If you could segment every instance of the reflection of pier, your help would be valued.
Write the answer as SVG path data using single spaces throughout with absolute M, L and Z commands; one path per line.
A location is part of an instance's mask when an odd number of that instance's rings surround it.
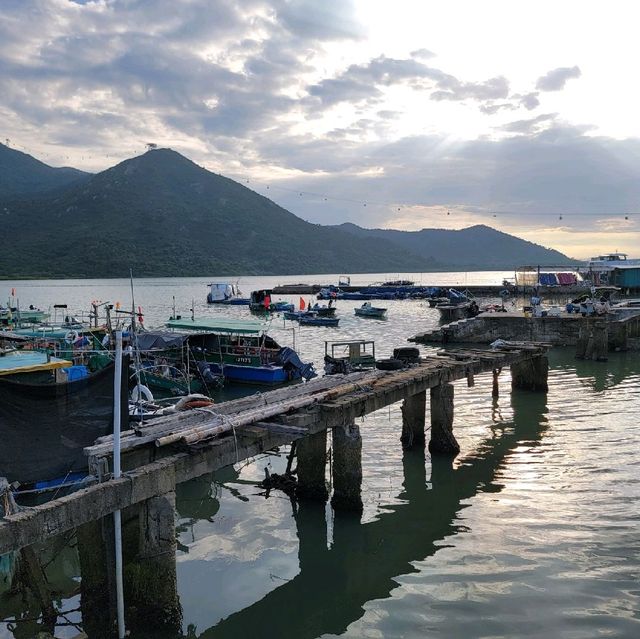
M 389 593 L 393 576 L 412 570 L 409 563 L 433 553 L 433 543 L 448 533 L 462 500 L 477 493 L 479 486 L 491 483 L 498 465 L 522 434 L 505 435 L 487 444 L 473 463 L 453 471 L 448 463 L 437 460 L 432 467 L 433 490 L 426 490 L 424 455 L 427 390 L 431 401 L 429 451 L 449 459 L 460 451 L 453 432 L 454 380 L 465 379 L 471 387 L 477 374 L 493 372 L 495 398 L 499 370 L 511 365 L 513 388 L 546 391 L 548 365 L 545 346 L 519 344 L 501 351 L 450 351 L 407 369 L 330 378 L 220 405 L 215 416 L 205 412 L 186 416 L 186 424 L 167 420 L 153 434 L 127 435 L 129 444 L 122 466 L 132 468 L 119 479 L 109 479 L 78 492 L 5 518 L 0 525 L 0 552 L 21 548 L 78 527 L 78 546 L 83 576 L 81 605 L 84 622 L 92 637 L 113 618 L 111 533 L 108 514 L 123 509 L 127 625 L 139 636 L 177 636 L 182 614 L 176 591 L 174 510 L 176 484 L 225 467 L 279 445 L 297 441 L 299 511 L 297 521 L 300 544 L 301 575 L 266 597 L 276 605 L 258 613 L 276 625 L 283 609 L 296 618 L 300 637 L 341 630 L 360 615 L 363 602 Z M 361 526 L 353 513 L 361 511 L 361 437 L 355 418 L 402 400 L 402 435 L 405 477 L 403 497 L 409 502 L 391 509 L 375 522 Z M 327 552 L 323 505 L 326 498 L 326 462 L 327 430 L 331 430 L 333 456 L 332 475 L 334 510 L 345 511 L 335 520 L 333 549 Z M 237 613 L 211 631 L 216 636 L 244 636 L 244 624 L 253 624 L 251 612 Z M 108 446 L 99 444 L 91 449 L 94 467 L 104 469 L 108 462 Z M 319 591 L 324 583 L 326 605 L 320 607 L 302 591 Z M 260 419 L 265 412 L 277 422 Z M 512 400 L 517 408 L 517 393 Z
M 300 503 L 296 517 L 299 541 L 299 574 L 249 607 L 234 614 L 200 635 L 206 639 L 252 636 L 258 628 L 269 628 L 269 636 L 311 638 L 327 633 L 339 634 L 364 614 L 364 604 L 373 599 L 386 598 L 396 586 L 395 577 L 416 571 L 411 562 L 425 559 L 437 550 L 436 542 L 455 532 L 455 519 L 464 501 L 481 492 L 500 490 L 493 483 L 497 470 L 521 441 L 538 442 L 545 427 L 546 400 L 544 395 L 513 393 L 512 398 L 514 429 L 511 424 L 499 425 L 505 431 L 480 443 L 479 451 L 454 470 L 449 459 L 432 457 L 431 488 L 427 488 L 424 449 L 416 448 L 404 451 L 403 460 L 404 481 L 400 497 L 405 503 L 386 508 L 373 522 L 363 524 L 350 513 L 337 514 L 334 521 L 333 545 L 327 550 L 324 506 L 307 501 Z

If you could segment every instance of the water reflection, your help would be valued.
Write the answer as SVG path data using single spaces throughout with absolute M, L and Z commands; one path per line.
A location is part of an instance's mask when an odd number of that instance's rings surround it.
M 404 451 L 402 458 L 402 488 L 391 505 L 381 505 L 375 519 L 361 524 L 360 519 L 341 514 L 328 521 L 325 506 L 303 501 L 294 512 L 288 500 L 274 495 L 264 505 L 271 513 L 281 510 L 282 522 L 243 520 L 252 504 L 245 506 L 233 499 L 249 500 L 237 487 L 244 482 L 234 468 L 178 486 L 176 503 L 160 503 L 143 513 L 132 508 L 125 514 L 125 595 L 128 625 L 134 637 L 241 637 L 245 636 L 308 637 L 342 633 L 363 615 L 369 601 L 390 598 L 402 576 L 417 572 L 419 563 L 447 544 L 456 545 L 456 533 L 464 530 L 462 513 L 474 496 L 526 482 L 532 457 L 542 454 L 541 440 L 548 427 L 546 395 L 516 391 L 492 402 L 479 434 L 485 432 L 472 453 L 452 462 L 426 459 L 423 451 Z M 0 637 L 32 637 L 45 630 L 59 637 L 72 637 L 80 627 L 91 637 L 113 637 L 112 531 L 109 517 L 103 522 L 94 522 L 35 551 L 36 564 L 24 552 L 2 559 L 4 582 L 0 599 L 0 614 L 8 622 Z M 637 394 L 638 358 L 623 354 L 612 355 L 609 365 L 578 361 L 552 353 L 554 384 L 549 400 L 558 438 L 559 414 L 568 433 L 576 430 L 575 417 L 592 395 L 579 388 L 584 382 L 599 393 L 617 387 L 610 399 L 615 404 L 621 390 Z M 561 470 L 562 492 L 556 496 L 565 502 L 569 473 L 586 472 L 579 455 Z M 284 560 L 279 564 L 263 549 L 255 550 L 263 540 L 241 530 L 256 525 Z M 182 584 L 176 577 L 176 539 L 173 532 L 177 513 L 180 561 L 188 557 L 188 568 L 181 572 Z M 234 547 L 227 555 L 212 553 L 202 532 Z M 635 484 L 619 480 L 625 457 L 617 457 L 615 486 L 632 496 Z M 221 502 L 236 502 L 235 522 L 222 522 L 227 514 L 221 506 Z M 605 494 L 596 511 L 612 516 L 611 493 Z M 246 541 L 254 543 L 255 556 L 234 561 L 233 552 L 247 552 Z M 231 584 L 222 577 L 243 571 L 247 574 Z M 560 448 L 557 439 L 554 443 L 563 459 L 576 445 Z M 168 535 L 148 534 L 160 521 Z M 289 520 L 297 538 L 284 538 Z M 193 608 L 204 611 L 196 630 Z M 618 517 L 628 517 L 629 501 L 625 501 Z M 214 561 L 226 563 L 225 573 L 213 569 Z M 629 451 L 628 464 L 637 464 L 635 451 Z M 200 590 L 200 600 L 193 604 L 193 589 Z M 214 608 L 220 598 L 226 598 L 225 607 Z M 548 449 L 553 433 L 544 439 Z M 279 578 L 268 579 L 270 570 Z M 224 610 L 224 616 L 208 610 Z M 505 474 L 507 462 L 513 471 Z M 585 488 L 591 496 L 593 484 Z
M 524 440 L 530 445 L 539 441 L 546 427 L 546 404 L 544 396 L 517 392 L 512 395 L 513 421 L 500 437 L 486 439 L 475 454 L 466 458 L 455 469 L 450 460 L 434 459 L 431 466 L 430 486 L 427 482 L 424 450 L 405 451 L 403 455 L 404 483 L 400 497 L 404 503 L 386 507 L 375 521 L 361 524 L 359 517 L 337 512 L 333 524 L 333 545 L 327 546 L 324 506 L 312 503 L 300 502 L 295 520 L 299 541 L 299 574 L 252 605 L 235 613 L 198 636 L 207 639 L 256 635 L 264 627 L 272 637 L 317 637 L 321 635 L 342 633 L 348 625 L 362 616 L 366 601 L 388 597 L 396 586 L 395 577 L 415 571 L 412 562 L 431 556 L 438 548 L 437 542 L 455 533 L 458 528 L 457 515 L 466 506 L 464 502 L 478 493 L 501 489 L 494 481 L 498 470 L 510 453 Z

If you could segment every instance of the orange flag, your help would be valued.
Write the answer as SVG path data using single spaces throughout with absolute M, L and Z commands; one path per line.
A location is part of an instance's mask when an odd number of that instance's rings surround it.
M 301 296 L 300 298 L 300 302 L 299 304 L 300 310 L 305 310 L 305 302 L 303 298 Z

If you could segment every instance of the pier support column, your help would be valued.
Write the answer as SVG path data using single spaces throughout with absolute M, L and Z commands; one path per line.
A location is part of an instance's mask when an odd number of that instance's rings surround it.
M 362 474 L 361 457 L 362 442 L 359 428 L 354 422 L 332 428 L 333 468 L 333 494 L 331 502 L 334 509 L 361 512 L 363 508 L 361 493 Z
M 403 449 L 408 449 L 414 447 L 424 447 L 425 440 L 426 400 L 426 390 L 413 395 L 409 396 L 403 401 L 402 409 L 402 430 L 401 441 Z
M 76 534 L 81 576 L 80 591 L 80 607 L 82 615 L 82 627 L 89 637 L 109 637 L 115 625 L 116 614 L 115 591 L 115 565 L 113 559 L 113 518 L 109 516 L 101 519 L 89 522 L 77 528 Z
M 595 320 L 591 325 L 591 331 L 584 358 L 596 361 L 606 361 L 608 358 L 608 328 L 606 320 Z
M 437 454 L 456 455 L 461 450 L 452 430 L 453 426 L 454 402 L 454 387 L 449 382 L 430 388 L 431 422 L 431 436 L 429 444 L 429 451 L 433 454 Z
M 149 634 L 153 631 L 162 636 L 179 636 L 181 631 L 182 613 L 177 592 L 175 519 L 175 491 L 148 499 L 140 505 L 139 519 L 138 557 L 125 566 L 125 601 L 129 613 L 127 623 L 133 633 L 139 630 Z
M 492 374 L 492 398 L 499 398 L 499 383 L 498 379 L 501 371 L 501 368 L 497 369 L 493 369 Z
M 537 391 L 548 391 L 548 359 L 545 355 L 529 359 L 511 365 L 512 384 L 512 389 L 519 389 Z
M 576 359 L 584 359 L 586 354 L 587 348 L 591 334 L 591 322 L 584 318 L 580 323 L 578 336 L 576 344 Z
M 317 433 L 308 435 L 297 441 L 297 485 L 296 494 L 298 498 L 315 500 L 325 502 L 329 496 L 326 484 L 326 453 L 327 431 L 323 430 Z

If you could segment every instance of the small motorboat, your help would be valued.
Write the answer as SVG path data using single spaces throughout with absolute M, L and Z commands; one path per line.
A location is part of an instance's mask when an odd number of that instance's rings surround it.
M 311 311 L 317 313 L 318 316 L 323 317 L 335 317 L 336 307 L 332 306 L 332 302 L 330 301 L 329 305 L 321 305 L 316 303 L 308 309 Z
M 322 317 L 313 311 L 307 311 L 309 312 L 299 314 L 298 320 L 300 325 L 310 326 L 314 326 L 337 327 L 339 323 L 339 319 L 330 317 Z
M 382 307 L 376 307 L 372 306 L 370 302 L 364 302 L 361 307 L 356 307 L 354 310 L 356 316 L 363 317 L 376 318 L 380 319 L 385 318 L 387 309 Z

